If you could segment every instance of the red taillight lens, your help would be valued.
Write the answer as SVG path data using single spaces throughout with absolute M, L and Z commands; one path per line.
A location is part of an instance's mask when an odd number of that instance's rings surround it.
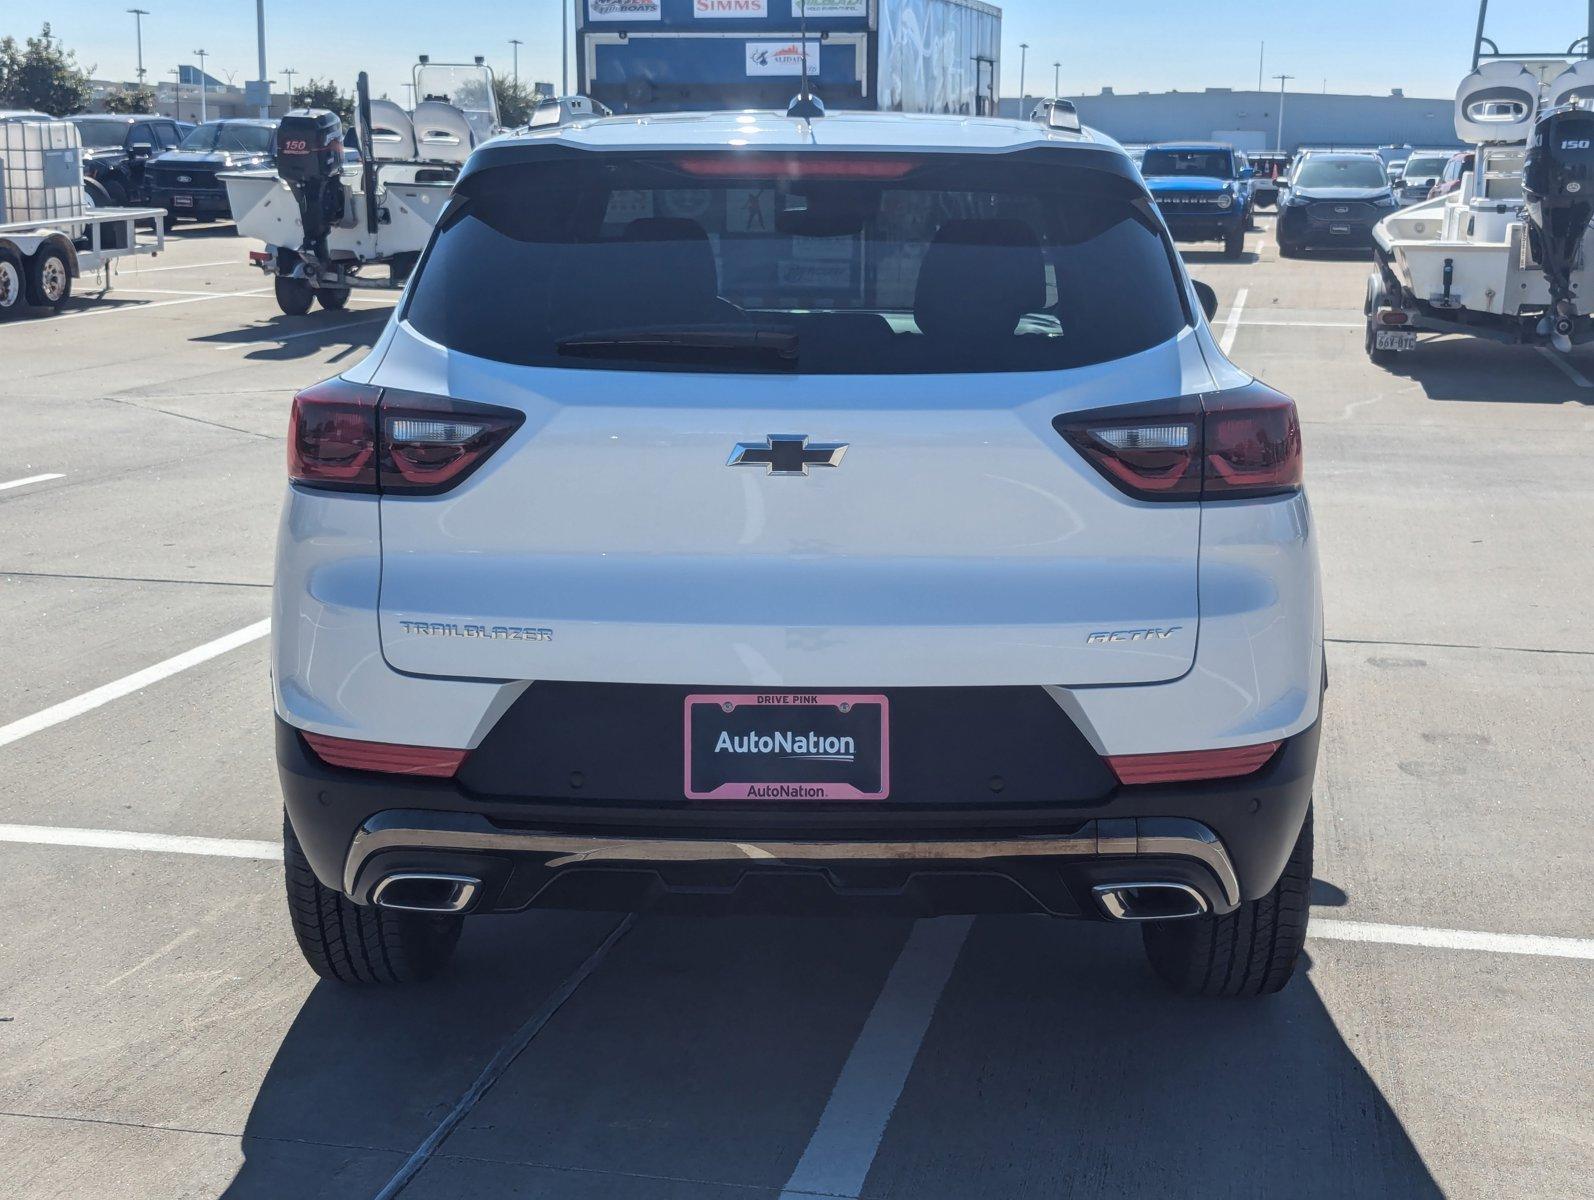
M 450 778 L 456 774 L 469 752 L 464 750 L 369 742 L 306 732 L 302 736 L 316 756 L 329 765 L 350 769 L 390 774 Z
M 1188 782 L 1240 777 L 1255 773 L 1271 759 L 1282 743 L 1275 741 L 1251 746 L 1216 750 L 1106 757 L 1105 761 L 1123 785 Z
M 288 440 L 288 475 L 294 482 L 343 490 L 375 491 L 377 486 L 377 406 L 380 389 L 334 378 L 312 386 L 294 397 Z
M 1137 499 L 1159 501 L 1212 501 L 1284 494 L 1299 490 L 1302 480 L 1302 449 L 1299 419 L 1292 401 L 1264 385 L 1257 383 L 1231 391 L 1057 417 L 1053 427 L 1116 487 Z
M 512 435 L 525 418 L 518 411 L 428 395 L 372 387 L 333 378 L 295 396 L 288 442 L 288 475 L 296 483 L 317 488 L 390 494 L 436 494 L 460 484 Z
M 1212 500 L 1247 498 L 1287 493 L 1300 489 L 1303 470 L 1301 432 L 1295 403 L 1278 393 L 1259 394 L 1254 387 L 1209 398 L 1204 424 L 1204 466 L 1203 499 Z

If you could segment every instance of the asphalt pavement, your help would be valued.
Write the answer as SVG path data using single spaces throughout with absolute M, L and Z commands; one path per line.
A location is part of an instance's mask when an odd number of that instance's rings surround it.
M 1594 359 L 1447 339 L 1379 369 L 1362 352 L 1363 258 L 1342 254 L 1279 262 L 1266 216 L 1241 262 L 1195 247 L 1185 257 L 1222 300 L 1214 325 L 1240 364 L 1299 401 L 1326 588 L 1330 680 L 1316 807 L 1317 854 L 1310 964 L 1280 996 L 1253 1003 L 1172 998 L 1150 976 L 1133 929 L 1026 918 L 933 921 L 639 918 L 550 912 L 470 922 L 451 975 L 408 991 L 359 992 L 316 981 L 294 947 L 283 906 L 265 633 L 290 395 L 362 357 L 392 308 L 391 292 L 359 294 L 346 312 L 283 317 L 228 226 L 180 226 L 161 259 L 122 269 L 108 294 L 83 279 L 66 315 L 0 325 L 0 915 L 0 1197 L 19 1199 L 483 1197 L 650 1199 L 836 1196 L 901 1200 L 1207 1196 L 1569 1197 L 1589 1194 L 1594 1171 L 1594 741 L 1594 628 L 1584 614 L 1594 587 Z

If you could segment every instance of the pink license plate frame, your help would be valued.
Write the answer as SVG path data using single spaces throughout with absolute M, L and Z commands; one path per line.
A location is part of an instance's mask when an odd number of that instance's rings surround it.
M 890 751 L 889 700 L 884 694 L 822 693 L 715 693 L 687 695 L 683 711 L 683 785 L 686 797 L 693 800 L 798 800 L 810 803 L 837 800 L 884 801 L 890 794 Z M 819 707 L 839 708 L 860 704 L 879 705 L 880 791 L 867 793 L 845 782 L 786 781 L 728 782 L 707 791 L 693 789 L 693 711 L 696 706 L 715 706 L 727 712 L 745 706 L 785 710 Z

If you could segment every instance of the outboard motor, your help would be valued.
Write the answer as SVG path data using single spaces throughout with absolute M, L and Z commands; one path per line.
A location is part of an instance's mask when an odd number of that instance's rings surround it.
M 342 119 L 335 113 L 324 109 L 296 109 L 282 118 L 277 131 L 277 171 L 280 178 L 289 185 L 299 206 L 305 240 L 303 249 L 319 264 L 325 264 L 329 258 L 326 236 L 344 216 L 345 192 L 342 181 L 344 151 Z
M 1579 262 L 1583 240 L 1594 215 L 1594 110 L 1571 105 L 1543 113 L 1535 127 L 1523 169 L 1526 213 L 1537 242 L 1541 267 L 1551 289 L 1552 307 L 1545 329 L 1558 349 L 1569 350 L 1577 318 L 1571 277 Z

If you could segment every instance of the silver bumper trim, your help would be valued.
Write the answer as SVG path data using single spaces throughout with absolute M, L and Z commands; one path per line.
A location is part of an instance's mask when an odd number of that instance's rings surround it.
M 1237 877 L 1225 847 L 1209 827 L 1187 818 L 1119 818 L 1086 821 L 1076 832 L 975 839 L 871 840 L 735 840 L 694 837 L 636 837 L 507 830 L 470 814 L 392 811 L 371 818 L 355 835 L 345 862 L 344 891 L 353 896 L 366 863 L 376 854 L 394 849 L 549 854 L 547 866 L 554 869 L 583 865 L 752 861 L 783 863 L 815 863 L 849 861 L 977 861 L 989 859 L 1130 856 L 1158 856 L 1194 859 L 1209 869 L 1221 887 L 1226 902 L 1222 911 L 1231 911 L 1242 900 Z

